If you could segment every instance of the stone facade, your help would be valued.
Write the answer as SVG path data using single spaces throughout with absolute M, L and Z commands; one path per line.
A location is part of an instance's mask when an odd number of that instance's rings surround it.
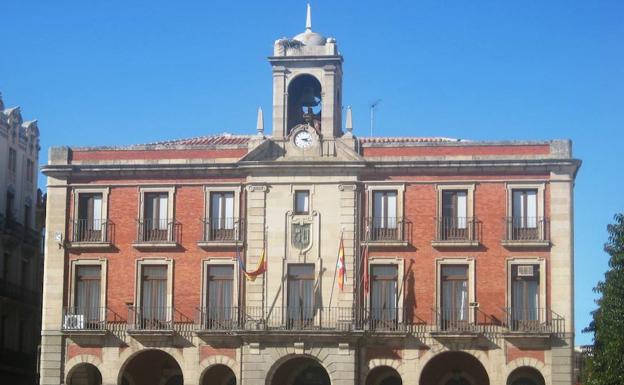
M 33 384 L 36 380 L 36 354 L 39 341 L 41 292 L 41 279 L 43 271 L 43 259 L 40 250 L 40 236 L 42 227 L 43 199 L 41 191 L 37 189 L 37 170 L 39 147 L 39 132 L 36 121 L 23 121 L 19 107 L 6 108 L 0 97 L 0 383 L 15 384 Z
M 48 197 L 45 283 L 42 333 L 41 384 L 240 384 L 251 385 L 296 384 L 444 385 L 449 384 L 571 384 L 573 347 L 573 184 L 580 162 L 572 157 L 570 141 L 510 142 L 476 142 L 439 138 L 358 138 L 341 124 L 342 60 L 335 40 L 313 32 L 309 23 L 306 31 L 292 39 L 277 40 L 272 58 L 274 101 L 272 135 L 265 135 L 261 118 L 256 136 L 220 135 L 125 147 L 53 148 L 43 172 L 48 176 Z M 346 276 L 342 289 L 337 284 L 338 254 L 342 246 Z M 99 291 L 86 291 L 85 268 L 91 268 Z

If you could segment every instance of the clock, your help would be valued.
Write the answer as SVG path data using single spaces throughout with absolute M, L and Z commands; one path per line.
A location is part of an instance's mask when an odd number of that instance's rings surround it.
M 304 130 L 297 133 L 294 138 L 294 144 L 298 147 L 302 149 L 306 149 L 310 147 L 313 143 L 313 138 L 310 132 L 305 130 Z

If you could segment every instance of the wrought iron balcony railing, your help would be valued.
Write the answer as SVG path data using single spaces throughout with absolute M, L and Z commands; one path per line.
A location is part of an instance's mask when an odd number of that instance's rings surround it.
M 128 332 L 142 332 L 146 333 L 153 332 L 170 332 L 186 330 L 193 324 L 193 320 L 187 317 L 183 314 L 173 307 L 128 306 Z
M 494 332 L 499 323 L 490 316 L 474 307 L 468 306 L 462 306 L 460 307 L 441 307 L 432 309 L 432 331 L 438 333 L 460 334 L 467 333 L 487 333 Z
M 148 244 L 149 243 L 177 243 L 179 239 L 180 225 L 172 219 L 165 218 L 156 220 L 152 219 L 147 219 L 137 220 L 137 243 L 141 244 L 142 243 Z
M 107 220 L 99 220 L 80 219 L 72 221 L 71 238 L 71 243 L 106 243 L 111 241 L 110 231 L 111 227 L 111 223 Z
M 94 332 L 104 332 L 110 329 L 112 325 L 118 324 L 122 321 L 121 317 L 106 307 L 85 307 L 76 306 L 72 307 L 63 307 L 63 321 L 62 330 L 66 331 L 83 332 L 93 331 Z
M 397 217 L 366 217 L 364 225 L 364 240 L 372 242 L 401 242 L 405 241 L 405 222 L 403 218 Z
M 225 217 L 221 218 L 205 218 L 202 220 L 203 226 L 203 242 L 235 242 L 241 240 L 241 234 L 243 234 L 242 222 L 239 218 L 231 217 Z
M 506 217 L 506 236 L 505 241 L 510 242 L 547 242 L 550 240 L 549 227 L 549 222 L 547 218 L 539 217 Z
M 506 316 L 506 327 L 509 332 L 516 332 L 526 334 L 550 334 L 559 335 L 565 331 L 565 322 L 564 318 L 551 310 L 546 308 L 518 308 L 510 307 L 504 309 Z
M 479 223 L 475 217 L 438 217 L 436 220 L 436 242 L 447 242 L 451 243 L 456 242 L 469 242 L 474 241 L 478 242 L 480 237 L 479 230 Z

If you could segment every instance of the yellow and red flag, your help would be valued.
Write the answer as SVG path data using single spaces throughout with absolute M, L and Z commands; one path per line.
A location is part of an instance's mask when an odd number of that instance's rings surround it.
M 341 236 L 338 254 L 337 266 L 336 266 L 338 277 L 338 286 L 342 292 L 344 288 L 344 284 L 346 276 L 346 270 L 344 252 L 344 244 L 342 236 Z
M 262 254 L 255 270 L 247 273 L 237 248 L 237 258 L 239 262 L 240 267 L 243 272 L 248 280 L 253 281 L 260 275 L 267 271 L 267 265 L 265 255 L 265 249 L 263 248 Z

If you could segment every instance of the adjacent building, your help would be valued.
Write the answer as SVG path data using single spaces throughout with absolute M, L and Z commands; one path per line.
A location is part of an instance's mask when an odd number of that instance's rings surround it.
M 61 147 L 51 149 L 44 171 L 48 178 L 48 194 L 42 336 L 41 383 L 129 385 L 158 384 L 335 385 L 496 385 L 571 385 L 573 380 L 573 186 L 580 161 L 574 159 L 569 140 L 496 142 L 417 137 L 356 137 L 348 108 L 343 119 L 343 59 L 335 40 L 312 31 L 309 13 L 305 31 L 291 39 L 278 39 L 269 58 L 273 82 L 273 108 L 269 134 L 259 113 L 257 132 L 249 135 L 219 135 L 119 147 Z
M 0 97 L 0 384 L 34 384 L 36 380 L 36 361 L 40 330 L 41 307 L 41 285 L 43 270 L 43 262 L 40 239 L 42 234 L 42 215 L 44 208 L 42 194 L 37 188 L 39 141 L 39 132 L 36 121 L 23 121 L 19 107 L 6 108 Z

